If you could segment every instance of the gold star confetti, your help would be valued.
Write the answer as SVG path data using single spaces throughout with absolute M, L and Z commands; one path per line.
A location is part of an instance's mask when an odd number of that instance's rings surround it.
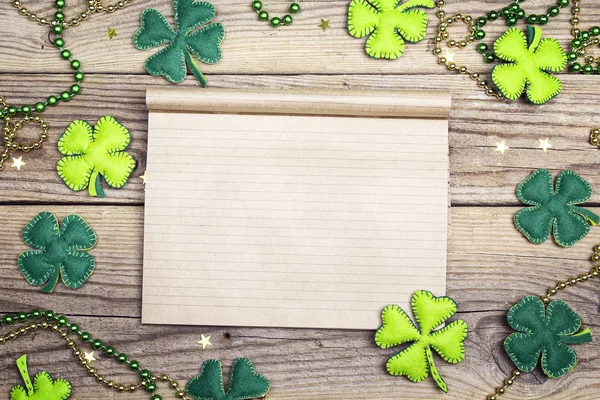
M 549 138 L 543 139 L 540 138 L 539 140 L 539 144 L 538 149 L 542 149 L 545 152 L 550 148 L 553 146 L 549 143 Z
M 455 54 L 456 53 L 451 52 L 448 50 L 446 50 L 444 58 L 445 57 L 447 61 L 447 63 L 452 63 L 454 62 L 453 58 Z
M 86 360 L 90 365 L 93 361 L 97 361 L 96 360 L 94 356 L 94 353 L 93 351 L 91 352 L 84 352 L 84 360 Z
M 107 35 L 111 41 L 113 38 L 118 36 L 116 28 L 114 29 L 113 29 L 109 27 L 107 31 L 106 37 Z
M 211 336 L 206 336 L 202 334 L 201 336 L 201 340 L 197 342 L 201 345 L 203 350 L 208 346 L 213 344 L 210 341 Z
M 18 157 L 20 158 L 12 158 L 13 162 L 14 163 L 10 166 L 17 168 L 20 172 L 21 167 L 27 164 L 22 161 L 22 156 Z
M 325 20 L 326 19 L 321 19 L 321 23 L 318 25 L 323 31 L 324 32 L 329 28 L 331 28 L 330 24 L 330 20 L 329 19 Z
M 496 142 L 496 147 L 495 151 L 500 153 L 503 154 L 504 154 L 507 149 L 509 149 L 504 140 L 500 143 Z
M 146 182 L 146 171 L 144 171 L 144 174 L 138 177 L 143 180 L 143 183 L 145 186 Z

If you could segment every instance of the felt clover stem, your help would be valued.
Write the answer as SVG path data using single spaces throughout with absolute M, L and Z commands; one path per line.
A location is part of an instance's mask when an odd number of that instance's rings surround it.
M 71 190 L 80 191 L 87 188 L 90 195 L 94 197 L 105 197 L 99 176 L 103 176 L 108 185 L 117 188 L 124 186 L 136 165 L 135 161 L 131 155 L 124 151 L 128 146 L 131 140 L 129 131 L 114 118 L 110 116 L 105 116 L 100 119 L 93 129 L 87 121 L 77 120 L 72 123 L 58 141 L 58 149 L 65 156 L 58 162 L 57 172 Z
M 145 69 L 153 76 L 163 75 L 170 83 L 181 83 L 185 78 L 187 73 L 186 64 L 202 87 L 206 87 L 207 81 L 194 58 L 208 64 L 214 64 L 220 60 L 222 55 L 221 44 L 224 38 L 224 29 L 221 23 L 211 23 L 216 13 L 214 6 L 206 1 L 186 0 L 174 0 L 173 3 L 176 32 L 162 14 L 156 10 L 151 8 L 144 10 L 141 19 L 141 26 L 134 36 L 134 44 L 137 49 L 146 50 L 167 44 L 167 46 L 148 58 L 145 64 Z
M 403 375 L 415 382 L 422 382 L 431 374 L 440 389 L 445 392 L 449 391 L 447 385 L 435 365 L 432 349 L 436 351 L 445 361 L 455 364 L 463 360 L 465 356 L 464 341 L 468 332 L 468 327 L 465 321 L 461 320 L 454 321 L 442 328 L 434 331 L 434 329 L 452 317 L 457 311 L 456 303 L 448 297 L 436 297 L 429 291 L 422 290 L 414 293 L 411 304 L 418 327 L 414 324 L 408 315 L 399 307 L 395 305 L 389 305 L 382 311 L 382 325 L 376 333 L 375 342 L 379 347 L 388 348 L 400 345 L 407 342 L 414 342 L 410 346 L 388 359 L 386 367 L 390 374 L 399 376 Z
M 18 258 L 18 265 L 19 269 L 29 284 L 36 286 L 43 286 L 42 292 L 51 293 L 57 285 L 60 276 L 67 287 L 75 289 L 81 287 L 93 272 L 95 265 L 94 257 L 87 253 L 96 243 L 96 235 L 86 222 L 79 215 L 70 215 L 64 218 L 60 227 L 56 216 L 49 212 L 41 212 L 23 228 L 22 235 L 24 242 L 34 249 L 20 254 Z
M 425 39 L 428 17 L 424 11 L 416 9 L 417 7 L 434 8 L 434 0 L 409 0 L 403 4 L 401 0 L 351 0 L 348 11 L 348 31 L 353 37 L 360 38 L 371 35 L 366 43 L 366 50 L 368 55 L 374 58 L 397 59 L 404 53 L 405 40 L 415 43 Z
M 567 170 L 561 172 L 556 179 L 556 189 L 554 189 L 552 175 L 547 169 L 538 169 L 517 186 L 517 196 L 521 202 L 531 206 L 520 210 L 515 214 L 514 222 L 518 230 L 533 243 L 541 243 L 547 240 L 552 231 L 556 243 L 564 247 L 570 247 L 586 236 L 589 231 L 589 225 L 597 225 L 600 221 L 600 217 L 586 209 L 575 205 L 586 201 L 591 197 L 592 191 L 591 185 L 575 172 Z
M 525 90 L 528 99 L 535 104 L 542 104 L 550 100 L 562 90 L 562 82 L 550 73 L 555 72 L 560 72 L 566 67 L 567 57 L 557 40 L 552 38 L 541 38 L 542 30 L 537 26 L 527 26 L 527 37 L 520 29 L 512 28 L 505 32 L 494 44 L 494 52 L 497 58 L 506 62 L 495 66 L 492 71 L 492 80 L 506 99 L 515 100 L 521 96 Z
M 10 400 L 65 400 L 70 397 L 71 391 L 71 384 L 67 381 L 63 379 L 53 380 L 50 374 L 42 371 L 35 376 L 33 384 L 30 378 L 27 363 L 27 357 L 23 354 L 16 362 L 18 368 L 26 388 L 18 385 L 13 387 L 10 393 Z

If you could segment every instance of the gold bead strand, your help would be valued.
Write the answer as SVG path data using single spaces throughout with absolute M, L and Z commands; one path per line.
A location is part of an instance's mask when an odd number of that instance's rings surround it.
M 600 129 L 596 128 L 594 129 L 592 129 L 590 133 L 590 143 L 593 145 L 600 147 L 600 138 L 599 140 L 600 134 Z

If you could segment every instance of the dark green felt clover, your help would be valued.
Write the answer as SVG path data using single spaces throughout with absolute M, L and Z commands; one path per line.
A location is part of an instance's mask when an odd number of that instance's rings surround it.
M 577 362 L 577 355 L 568 345 L 591 342 L 592 336 L 589 327 L 579 332 L 581 324 L 580 318 L 565 302 L 558 300 L 551 302 L 545 311 L 543 301 L 533 295 L 524 298 L 509 310 L 507 317 L 509 325 L 518 332 L 510 334 L 504 343 L 504 347 L 511 359 L 520 371 L 531 372 L 538 364 L 541 356 L 541 366 L 544 373 L 551 378 L 560 377 L 574 368 Z
M 222 23 L 208 23 L 215 17 L 216 11 L 213 5 L 205 1 L 185 0 L 174 0 L 173 3 L 176 32 L 161 13 L 151 8 L 144 10 L 141 17 L 141 28 L 134 34 L 134 44 L 137 49 L 146 50 L 165 44 L 169 45 L 148 58 L 145 64 L 146 70 L 153 76 L 163 75 L 171 83 L 181 83 L 185 78 L 187 73 L 186 64 L 203 88 L 207 82 L 192 56 L 207 64 L 214 64 L 221 59 L 221 43 L 224 38 L 224 29 Z
M 21 253 L 18 258 L 18 265 L 19 269 L 29 284 L 36 286 L 46 285 L 41 290 L 45 293 L 51 293 L 57 284 L 60 276 L 66 286 L 73 289 L 81 287 L 93 272 L 95 265 L 94 257 L 86 252 L 96 245 L 96 235 L 87 223 L 79 215 L 70 215 L 64 218 L 60 227 L 56 216 L 49 212 L 41 212 L 23 228 L 22 237 L 26 244 L 35 249 Z
M 567 63 L 567 56 L 557 40 L 552 38 L 541 38 L 542 30 L 538 27 L 527 26 L 527 36 L 517 28 L 511 28 L 494 42 L 494 52 L 497 57 L 505 62 L 494 67 L 491 77 L 494 83 L 507 99 L 514 100 L 520 97 L 524 91 L 529 101 L 535 104 L 542 104 L 550 100 L 562 90 L 562 82 L 550 73 L 563 71 Z
M 552 231 L 556 243 L 564 247 L 569 247 L 585 237 L 589 231 L 589 224 L 594 225 L 600 223 L 600 217 L 586 209 L 575 205 L 586 201 L 591 197 L 592 189 L 588 182 L 576 173 L 568 170 L 562 171 L 556 179 L 556 189 L 553 188 L 553 181 L 551 173 L 545 169 L 538 169 L 517 186 L 517 196 L 521 202 L 533 206 L 519 210 L 515 215 L 514 222 L 518 230 L 522 233 L 532 242 L 538 244 L 546 241 Z
M 270 383 L 266 378 L 256 372 L 251 361 L 245 358 L 239 358 L 234 361 L 230 377 L 229 386 L 229 390 L 225 393 L 221 363 L 217 360 L 207 360 L 203 364 L 199 375 L 193 378 L 187 383 L 186 388 L 187 394 L 196 400 L 243 400 L 264 397 L 270 389 Z

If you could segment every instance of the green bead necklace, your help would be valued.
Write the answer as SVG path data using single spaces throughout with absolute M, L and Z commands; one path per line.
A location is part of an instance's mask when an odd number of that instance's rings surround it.
M 65 0 L 55 0 L 54 4 L 57 10 L 51 19 L 37 16 L 24 7 L 21 0 L 13 0 L 13 6 L 18 9 L 20 14 L 41 25 L 50 27 L 51 42 L 59 50 L 61 58 L 69 63 L 70 67 L 73 71 L 74 83 L 70 88 L 57 95 L 51 95 L 44 101 L 40 101 L 34 104 L 18 106 L 7 103 L 4 97 L 0 95 L 0 120 L 3 120 L 4 149 L 0 155 L 0 171 L 5 168 L 4 162 L 8 159 L 12 151 L 19 151 L 28 152 L 32 149 L 40 148 L 42 144 L 47 138 L 48 125 L 37 114 L 43 113 L 49 106 L 53 107 L 62 102 L 68 102 L 82 91 L 81 84 L 84 80 L 85 76 L 81 69 L 81 62 L 73 57 L 71 52 L 65 46 L 65 42 L 62 36 L 64 30 L 70 27 L 79 25 L 82 20 L 86 20 L 91 13 L 97 13 L 106 12 L 111 13 L 129 4 L 133 0 L 123 0 L 114 5 L 104 6 L 101 0 L 88 0 L 88 11 L 81 13 L 79 18 L 67 21 L 63 9 L 65 5 Z M 17 133 L 22 126 L 31 121 L 40 123 L 42 131 L 39 140 L 29 144 L 22 144 L 17 141 Z M 13 119 L 21 117 L 18 121 Z
M 290 14 L 286 14 L 283 18 L 275 17 L 270 18 L 270 22 L 271 26 L 276 27 L 283 25 L 289 25 L 293 22 L 293 18 Z M 252 4 L 252 8 L 257 12 L 258 16 L 261 21 L 265 21 L 269 20 L 269 15 L 267 11 L 262 10 L 263 5 L 260 0 L 255 0 Z M 296 0 L 296 2 L 292 3 L 289 8 L 291 13 L 294 14 L 298 13 L 300 10 L 299 0 Z
M 82 330 L 78 324 L 70 322 L 67 317 L 57 314 L 53 311 L 32 310 L 31 312 L 22 312 L 14 314 L 9 314 L 0 319 L 0 326 L 5 325 L 24 324 L 5 334 L 0 334 L 0 345 L 6 344 L 28 334 L 29 332 L 38 330 L 55 332 L 66 341 L 67 347 L 73 351 L 73 355 L 79 360 L 79 364 L 99 383 L 119 392 L 134 392 L 142 387 L 150 396 L 151 400 L 163 400 L 162 396 L 155 393 L 157 389 L 157 383 L 161 381 L 168 383 L 170 388 L 176 392 L 176 396 L 184 400 L 189 400 L 185 392 L 180 388 L 179 383 L 165 374 L 157 375 L 142 367 L 138 361 L 129 359 L 127 354 L 118 352 L 115 347 L 105 344 L 101 339 L 94 339 L 90 333 Z M 77 345 L 77 341 L 89 346 L 95 350 L 100 351 L 107 357 L 139 374 L 140 382 L 133 384 L 118 384 L 99 373 L 95 367 L 91 366 L 84 353 Z

